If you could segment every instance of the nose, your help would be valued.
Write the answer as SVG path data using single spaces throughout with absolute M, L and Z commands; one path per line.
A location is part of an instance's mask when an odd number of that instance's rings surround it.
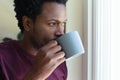
M 63 35 L 64 33 L 64 27 L 63 26 L 59 26 L 58 28 L 57 26 L 56 34 L 55 32 L 56 36 L 58 36 L 58 37 Z

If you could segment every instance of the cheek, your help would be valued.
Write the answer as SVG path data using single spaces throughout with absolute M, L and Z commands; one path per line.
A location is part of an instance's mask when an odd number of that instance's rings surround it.
M 46 40 L 44 41 L 48 40 L 51 40 L 55 38 L 55 31 L 56 29 L 48 26 L 48 25 L 44 23 L 45 24 L 40 24 L 36 25 L 34 29 L 35 34 L 36 38 L 37 36 L 39 40 L 44 40 L 42 41 Z
M 49 29 L 44 29 L 42 30 L 36 30 L 38 31 L 34 33 L 36 34 L 34 34 L 37 40 L 37 42 L 42 43 L 46 43 L 55 38 L 54 35 L 54 31 L 53 31 Z
M 48 31 L 44 32 L 44 37 L 49 40 L 55 39 L 54 38 L 54 31 L 50 30 L 46 30 Z

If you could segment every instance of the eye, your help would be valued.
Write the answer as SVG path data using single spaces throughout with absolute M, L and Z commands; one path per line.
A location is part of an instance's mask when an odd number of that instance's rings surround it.
M 58 26 L 57 25 L 57 23 L 55 22 L 50 22 L 48 25 L 52 27 Z

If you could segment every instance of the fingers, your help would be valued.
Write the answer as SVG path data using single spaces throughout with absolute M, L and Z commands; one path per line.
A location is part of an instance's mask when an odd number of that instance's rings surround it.
M 65 56 L 65 54 L 62 50 L 61 52 L 57 53 L 53 56 L 52 60 L 54 64 L 52 66 L 53 70 L 54 69 L 57 67 L 66 60 L 64 56 Z
M 57 41 L 53 40 L 54 41 L 51 41 L 43 47 L 47 48 L 45 49 L 49 49 L 57 45 L 58 45 Z
M 53 59 L 58 59 L 56 60 L 63 58 L 64 58 L 65 54 L 62 50 L 61 52 L 56 53 L 53 57 L 55 58 Z
M 65 57 L 58 59 L 59 64 L 58 62 L 56 65 L 57 66 L 58 66 L 66 60 L 66 58 Z
M 60 49 L 62 49 L 60 45 L 58 45 L 57 41 L 50 41 L 49 43 L 42 47 L 42 50 L 46 52 L 48 54 L 53 55 L 58 52 L 62 50 Z
M 66 60 L 65 57 L 64 57 L 57 59 L 57 60 L 53 67 L 54 69 L 64 62 Z
M 65 53 L 63 51 L 56 53 L 53 57 L 54 62 L 55 61 L 56 66 L 60 65 L 62 63 L 66 60 L 65 57 Z
M 52 48 L 48 50 L 50 51 L 48 52 L 52 53 L 56 54 L 56 53 L 61 51 L 61 49 L 62 49 L 60 45 L 57 45 Z

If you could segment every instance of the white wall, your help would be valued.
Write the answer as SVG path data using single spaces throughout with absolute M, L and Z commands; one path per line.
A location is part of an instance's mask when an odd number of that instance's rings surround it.
M 7 36 L 8 37 L 14 38 L 15 39 L 17 34 L 19 31 L 18 27 L 17 26 L 17 20 L 15 19 L 15 15 L 13 7 L 13 3 L 11 2 L 14 0 L 1 0 L 0 3 L 0 11 L 1 9 L 0 16 L 0 42 L 1 42 L 3 37 Z M 82 39 L 82 0 L 69 0 L 67 4 L 67 9 L 68 19 L 67 28 L 67 32 L 77 30 L 80 34 Z M 68 75 L 68 80 L 82 80 L 82 56 L 80 56 L 76 58 L 71 60 L 67 61 L 68 71 L 69 72 Z
M 13 7 L 13 3 L 11 2 L 14 0 L 1 0 L 0 3 L 0 11 L 1 9 L 0 14 L 0 42 L 1 42 L 3 37 L 7 36 L 8 37 L 14 38 L 15 40 L 16 36 L 16 35 L 19 31 L 18 27 L 17 26 L 17 20 L 16 20 L 14 11 Z

